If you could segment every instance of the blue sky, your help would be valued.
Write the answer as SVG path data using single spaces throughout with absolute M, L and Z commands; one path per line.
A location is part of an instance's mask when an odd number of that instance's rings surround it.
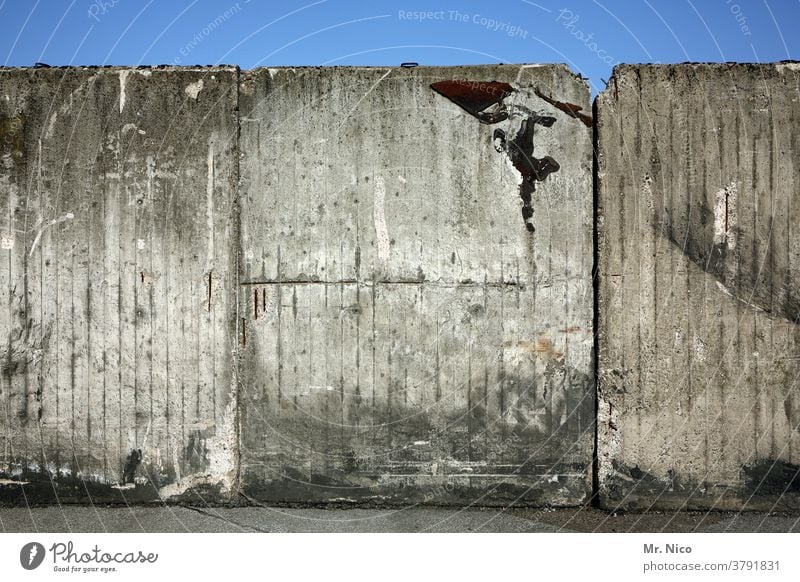
M 29 66 L 38 61 L 52 65 L 235 64 L 244 67 L 294 65 L 395 65 L 409 61 L 430 65 L 490 63 L 565 62 L 589 79 L 595 92 L 602 88 L 616 62 L 744 61 L 762 62 L 800 58 L 800 40 L 793 29 L 800 20 L 800 0 L 537 0 L 453 1 L 251 0 L 0 0 L 0 16 L 5 28 L 0 40 L 0 65 Z

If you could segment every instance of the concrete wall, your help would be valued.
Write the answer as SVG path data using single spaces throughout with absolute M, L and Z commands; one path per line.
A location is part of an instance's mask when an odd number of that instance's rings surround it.
M 3 502 L 84 502 L 203 499 L 222 502 L 238 490 L 269 502 L 345 500 L 576 504 L 590 495 L 594 415 L 591 346 L 591 130 L 574 108 L 589 109 L 588 86 L 561 66 L 505 66 L 446 69 L 263 69 L 240 75 L 237 69 L 45 69 L 0 71 L 0 117 L 2 201 L 1 335 L 0 488 Z
M 800 507 L 800 394 L 797 387 L 800 376 L 800 162 L 800 69 L 797 64 L 727 65 L 621 66 L 597 102 L 597 130 L 599 137 L 599 419 L 599 476 L 601 501 L 607 507 L 678 509 L 771 509 Z
M 177 497 L 189 487 L 218 498 L 230 493 L 236 473 L 235 408 L 232 353 L 235 321 L 235 200 L 237 173 L 237 70 L 229 68 L 151 70 L 79 68 L 0 70 L 0 394 L 0 500 L 6 502 L 125 502 Z
M 796 508 L 800 503 L 798 280 L 800 72 L 796 64 L 619 66 L 590 118 L 588 86 L 562 66 L 539 65 L 442 68 L 160 69 L 0 69 L 0 503 L 228 500 L 240 493 L 267 502 L 471 503 L 576 505 L 589 499 L 598 405 L 597 476 L 601 504 L 609 508 Z M 598 224 L 599 400 L 595 393 L 593 346 L 592 225 Z M 598 141 L 597 214 L 592 215 L 592 127 Z
M 594 417 L 591 268 L 592 264 L 591 129 L 535 94 L 535 90 L 589 110 L 588 85 L 561 66 L 489 66 L 452 68 L 265 69 L 244 73 L 241 85 L 242 143 L 240 316 L 247 336 L 241 338 L 242 485 L 249 496 L 268 501 L 353 501 L 503 504 L 513 502 L 565 505 L 583 502 L 590 494 Z M 430 87 L 434 83 L 452 80 L 455 94 L 492 93 L 504 82 L 513 88 L 502 101 L 509 119 L 479 118 Z M 524 155 L 555 158 L 560 168 L 536 183 L 523 181 L 519 155 L 527 138 L 535 148 Z M 522 217 L 522 188 L 532 188 L 532 217 Z M 535 135 L 519 136 L 528 122 Z

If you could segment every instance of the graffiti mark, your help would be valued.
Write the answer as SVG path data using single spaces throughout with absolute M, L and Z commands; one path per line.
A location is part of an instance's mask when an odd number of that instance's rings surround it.
M 503 100 L 515 90 L 510 84 L 502 82 L 484 82 L 460 80 L 450 80 L 431 84 L 432 89 L 461 107 L 483 123 L 492 124 L 508 119 L 509 115 Z M 485 111 L 491 107 L 495 108 L 491 111 Z
M 523 202 L 522 215 L 528 232 L 534 232 L 535 228 L 531 220 L 533 216 L 532 195 L 536 188 L 536 182 L 540 182 L 546 179 L 548 175 L 559 170 L 560 166 L 553 157 L 547 156 L 540 159 L 533 156 L 534 150 L 534 129 L 537 123 L 546 127 L 550 127 L 557 121 L 552 117 L 535 114 L 524 120 L 514 139 L 509 141 L 504 131 L 498 128 L 494 132 L 495 149 L 499 152 L 505 152 L 516 169 L 520 172 L 522 179 L 519 189 L 520 195 Z
M 591 128 L 593 123 L 592 117 L 581 113 L 583 107 L 570 103 L 560 102 L 542 93 L 539 89 L 535 89 L 534 91 L 536 95 L 569 116 L 578 119 L 583 122 L 585 126 Z

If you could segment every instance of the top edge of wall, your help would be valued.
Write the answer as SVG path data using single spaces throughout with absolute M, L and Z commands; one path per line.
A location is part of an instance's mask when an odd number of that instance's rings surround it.
M 480 68 L 484 69 L 507 68 L 512 69 L 546 67 L 554 67 L 561 68 L 575 77 L 583 79 L 581 75 L 573 72 L 566 63 L 483 63 L 456 65 L 430 65 L 415 63 L 404 63 L 395 65 L 337 65 L 263 66 L 250 69 L 242 69 L 236 65 L 225 64 L 217 65 L 205 65 L 199 64 L 187 66 L 181 65 L 138 65 L 134 66 L 118 65 L 71 65 L 57 66 L 43 65 L 23 67 L 0 66 L 0 71 L 41 70 L 108 70 L 112 71 L 129 70 L 189 70 L 193 71 L 202 70 L 240 70 L 244 72 L 252 72 L 268 70 L 279 71 L 290 70 L 329 70 L 333 69 L 354 70 L 420 69 L 431 69 L 436 70 L 451 69 L 451 70 Z
M 240 69 L 235 65 L 204 65 L 182 66 L 165 65 L 137 66 L 105 65 L 53 66 L 46 65 L 44 66 L 16 67 L 0 66 L 0 72 L 39 71 L 107 71 L 111 72 L 124 71 L 191 71 L 212 72 L 217 71 L 234 72 Z
M 565 73 L 569 78 L 582 84 L 588 92 L 589 88 L 588 79 L 580 74 L 575 72 L 565 63 L 514 63 L 447 65 L 428 65 L 413 63 L 407 64 L 375 66 L 341 65 L 331 66 L 267 66 L 240 70 L 244 76 L 255 76 L 266 73 L 271 75 L 288 72 L 333 71 L 340 70 L 349 72 L 390 71 L 401 71 L 405 70 L 409 72 L 439 74 L 448 71 L 478 74 L 485 72 L 497 71 L 512 72 L 519 78 L 524 70 L 537 68 L 552 69 Z
M 782 73 L 787 70 L 800 72 L 800 61 L 794 60 L 784 60 L 771 62 L 693 62 L 671 63 L 623 63 L 615 65 L 604 89 L 598 93 L 597 98 L 599 102 L 608 99 L 616 100 L 618 92 L 617 82 L 621 80 L 627 75 L 644 69 L 679 72 L 699 69 L 717 72 L 724 71 L 753 69 L 758 70 L 774 70 Z
M 796 65 L 800 66 L 800 60 L 789 60 L 765 62 L 729 61 L 723 62 L 695 61 L 689 61 L 677 63 L 620 63 L 614 66 L 612 74 L 628 69 L 646 68 L 661 68 L 665 69 L 674 68 L 691 68 L 704 67 L 725 69 L 733 67 L 772 67 L 782 65 Z

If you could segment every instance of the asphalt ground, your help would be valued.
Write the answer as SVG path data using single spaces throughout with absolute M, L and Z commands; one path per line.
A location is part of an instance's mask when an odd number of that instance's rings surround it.
M 0 508 L 0 532 L 24 533 L 173 532 L 348 532 L 373 533 L 396 532 L 496 532 L 519 533 L 552 532 L 800 532 L 800 515 L 773 513 L 696 512 L 662 513 L 657 512 L 614 514 L 592 508 L 555 509 L 511 508 L 502 510 L 495 508 L 475 508 L 403 507 L 382 509 L 346 508 L 220 507 L 198 506 L 133 506 L 125 507 L 85 506 L 50 506 L 26 508 Z

